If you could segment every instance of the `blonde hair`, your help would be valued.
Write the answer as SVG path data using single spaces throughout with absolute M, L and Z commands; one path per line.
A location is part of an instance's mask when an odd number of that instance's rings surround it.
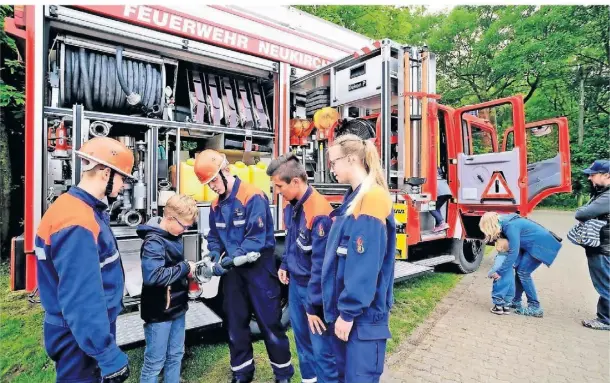
M 507 239 L 503 238 L 498 238 L 497 240 L 496 238 L 495 248 L 497 252 L 508 252 L 509 250 L 509 243 Z
M 178 195 L 177 194 L 170 197 L 167 201 L 164 210 L 164 216 L 173 216 L 176 218 L 184 218 L 189 220 L 193 222 L 197 219 L 198 215 L 198 210 L 196 201 L 190 196 L 182 194 Z
M 499 221 L 499 214 L 496 212 L 486 212 L 481 218 L 479 223 L 479 227 L 482 232 L 485 236 L 485 242 L 495 241 L 500 235 L 501 231 L 501 227 Z
M 347 214 L 351 214 L 356 206 L 360 203 L 366 193 L 375 185 L 381 186 L 389 195 L 388 186 L 381 163 L 380 157 L 374 144 L 368 140 L 364 140 L 357 136 L 352 134 L 347 134 L 341 136 L 334 141 L 331 147 L 339 146 L 344 156 L 352 155 L 358 158 L 364 166 L 367 176 L 363 182 L 357 194 L 348 207 Z

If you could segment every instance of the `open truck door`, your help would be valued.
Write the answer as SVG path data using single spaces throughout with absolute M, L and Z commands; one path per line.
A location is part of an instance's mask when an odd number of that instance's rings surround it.
M 528 214 L 544 199 L 553 194 L 572 191 L 571 178 L 568 120 L 564 117 L 529 123 L 525 125 L 525 131 L 527 147 L 527 201 L 520 210 L 522 214 Z M 514 145 L 514 129 L 507 129 L 504 133 L 502 144 L 502 151 L 510 150 Z
M 458 184 L 456 190 L 458 207 L 463 214 L 488 211 L 515 212 L 525 215 L 529 214 L 540 201 L 552 194 L 570 190 L 569 167 L 569 138 L 567 120 L 562 118 L 525 124 L 523 99 L 520 95 L 455 109 L 453 118 L 457 148 L 456 153 L 457 176 Z M 482 133 L 491 135 L 488 139 L 478 141 L 473 131 L 472 126 L 476 126 Z M 502 146 L 497 146 L 497 137 L 503 137 Z M 486 147 L 487 140 L 491 144 Z

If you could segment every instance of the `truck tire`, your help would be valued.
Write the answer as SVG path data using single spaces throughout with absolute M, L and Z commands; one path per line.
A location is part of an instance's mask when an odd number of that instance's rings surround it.
M 453 241 L 452 255 L 454 253 L 456 258 L 454 262 L 457 269 L 460 273 L 467 274 L 476 271 L 479 267 L 483 258 L 485 247 L 483 241 L 479 240 L 471 240 L 457 239 Z

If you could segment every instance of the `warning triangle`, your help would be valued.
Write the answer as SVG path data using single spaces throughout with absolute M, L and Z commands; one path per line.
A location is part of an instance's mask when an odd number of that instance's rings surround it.
M 489 183 L 483 192 L 481 197 L 481 201 L 486 200 L 511 200 L 514 204 L 515 200 L 514 196 L 511 191 L 503 174 L 501 171 L 494 171 L 492 175 Z

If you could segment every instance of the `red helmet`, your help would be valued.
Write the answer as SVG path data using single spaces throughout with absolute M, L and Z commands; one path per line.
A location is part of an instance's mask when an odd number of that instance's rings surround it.
M 131 175 L 134 163 L 134 156 L 132 151 L 122 143 L 114 139 L 107 137 L 96 137 L 85 142 L 79 150 L 75 151 L 75 154 L 88 161 L 83 161 L 82 170 L 87 171 L 93 169 L 97 164 L 109 167 L 124 176 L 134 179 L 137 179 Z
M 229 165 L 224 154 L 219 153 L 215 150 L 207 149 L 197 155 L 195 161 L 194 170 L 199 180 L 202 184 L 206 184 L 219 174 L 220 170 Z

